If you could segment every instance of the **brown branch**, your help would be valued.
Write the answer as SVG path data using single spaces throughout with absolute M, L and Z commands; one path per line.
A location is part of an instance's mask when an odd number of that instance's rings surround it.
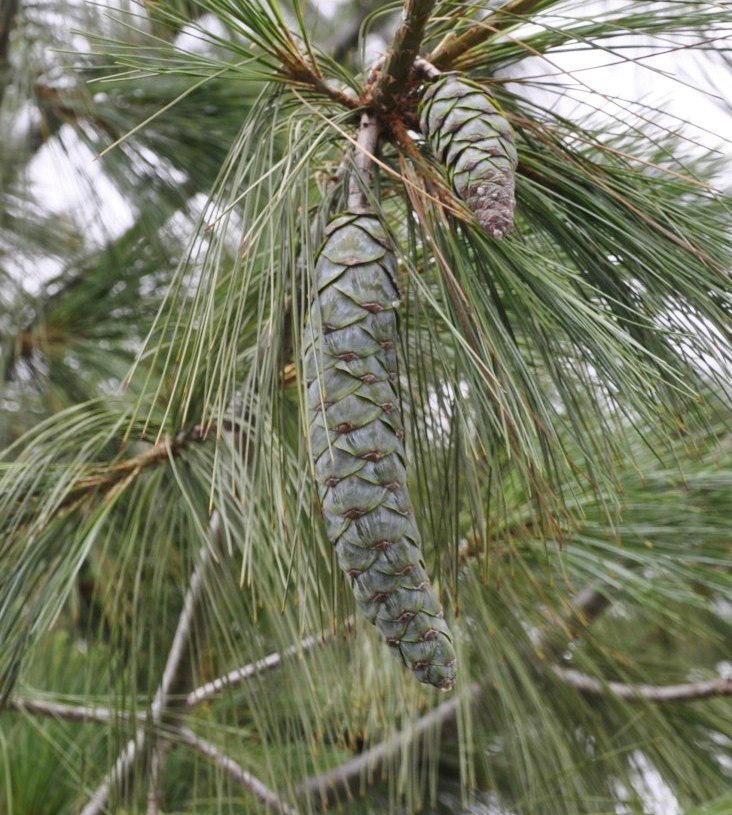
M 405 0 L 402 15 L 402 23 L 396 31 L 382 70 L 373 89 L 373 102 L 379 110 L 389 110 L 394 107 L 405 86 L 411 69 L 421 47 L 426 26 L 435 4 L 435 0 Z
M 204 429 L 197 425 L 186 433 L 180 433 L 174 438 L 164 438 L 137 454 L 130 457 L 113 462 L 91 464 L 85 468 L 85 474 L 75 480 L 53 508 L 54 515 L 64 510 L 72 511 L 94 496 L 103 496 L 123 488 L 145 470 L 175 455 L 193 441 L 204 441 L 209 437 L 208 429 Z M 24 507 L 24 518 L 17 520 L 16 527 L 21 527 L 29 523 L 34 514 L 32 503 L 30 509 Z
M 322 810 L 346 797 L 358 795 L 361 784 L 370 781 L 407 748 L 420 749 L 428 735 L 447 738 L 457 731 L 459 711 L 464 706 L 468 708 L 482 698 L 488 686 L 486 681 L 477 681 L 470 684 L 457 696 L 439 705 L 409 728 L 329 771 L 306 779 L 298 788 L 299 793 L 312 799 L 313 806 Z M 561 640 L 564 648 L 567 643 L 567 631 L 571 639 L 587 627 L 608 607 L 609 603 L 605 595 L 591 587 L 577 594 L 565 618 Z M 555 653 L 559 646 L 553 626 L 534 636 L 534 646 L 546 652 Z
M 732 696 L 732 676 L 703 681 L 673 685 L 656 685 L 642 684 L 634 685 L 618 682 L 601 680 L 573 669 L 553 665 L 549 667 L 553 674 L 582 693 L 594 696 L 612 696 L 629 701 L 659 703 L 695 701 L 718 696 Z
M 349 109 L 354 110 L 360 107 L 361 103 L 356 96 L 352 96 L 331 84 L 301 56 L 297 58 L 283 54 L 283 74 L 295 84 L 310 88 L 327 97 L 338 104 Z
M 105 492 L 111 489 L 120 482 L 138 474 L 145 469 L 167 459 L 172 455 L 183 445 L 182 441 L 165 438 L 134 456 L 111 464 L 97 464 L 90 466 L 87 474 L 77 479 L 72 486 L 67 497 L 69 501 L 75 502 L 81 492 L 83 494 L 100 491 Z
M 523 16 L 527 15 L 544 2 L 544 0 L 511 0 L 481 21 L 476 23 L 459 35 L 452 33 L 448 34 L 429 56 L 429 61 L 442 70 L 447 70 L 466 52 L 488 40 Z

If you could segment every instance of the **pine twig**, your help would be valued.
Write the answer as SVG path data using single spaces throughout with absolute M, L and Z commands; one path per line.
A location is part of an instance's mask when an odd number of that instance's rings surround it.
M 392 107 L 397 96 L 403 90 L 410 71 L 422 45 L 426 26 L 435 4 L 435 0 L 405 0 L 402 15 L 402 21 L 394 36 L 391 47 L 373 91 L 374 104 L 380 109 L 388 109 Z
M 188 727 L 174 728 L 173 735 L 178 736 L 181 741 L 201 754 L 226 771 L 232 778 L 240 783 L 271 811 L 280 815 L 298 815 L 298 811 L 282 800 L 275 792 L 271 790 L 260 780 L 238 764 L 215 745 L 200 737 Z
M 327 642 L 335 635 L 329 631 L 325 631 L 319 634 L 310 635 L 280 652 L 275 652 L 204 684 L 189 692 L 185 700 L 185 706 L 190 708 L 210 699 L 225 689 L 234 687 L 266 672 L 280 667 L 285 659 L 308 651 Z M 18 696 L 8 702 L 5 708 L 74 721 L 89 721 L 103 723 L 111 721 L 123 722 L 132 720 L 129 713 L 106 707 L 90 705 L 74 706 L 26 696 Z M 350 616 L 339 630 L 350 631 L 354 625 L 354 619 Z M 137 718 L 142 725 L 148 718 L 145 713 L 138 713 Z
M 309 635 L 299 642 L 289 646 L 281 653 L 275 652 L 240 668 L 235 669 L 191 691 L 186 698 L 186 707 L 192 707 L 211 698 L 224 689 L 234 687 L 247 681 L 256 676 L 279 667 L 285 658 L 297 655 L 324 643 L 333 636 L 330 632 L 326 631 L 317 635 Z M 344 630 L 350 630 L 353 626 L 353 618 L 348 618 L 344 624 Z
M 189 666 L 187 655 L 190 639 L 200 614 L 200 601 L 205 573 L 212 559 L 211 545 L 219 536 L 220 522 L 218 514 L 213 514 L 209 532 L 210 542 L 200 550 L 197 564 L 190 581 L 160 684 L 153 700 L 146 723 L 151 724 L 157 729 L 161 724 L 171 705 L 171 696 L 181 690 L 181 686 L 186 680 Z M 103 815 L 109 797 L 114 789 L 123 784 L 137 763 L 142 759 L 147 747 L 146 729 L 139 728 L 134 738 L 130 740 L 102 782 L 82 810 L 80 815 Z
M 4 709 L 14 710 L 73 721 L 106 723 L 111 721 L 120 722 L 129 721 L 130 717 L 127 713 L 105 707 L 88 705 L 80 706 L 68 705 L 25 696 L 17 696 L 5 702 Z M 145 721 L 145 713 L 140 713 L 137 717 L 141 724 Z
M 476 23 L 459 35 L 452 33 L 448 34 L 438 45 L 427 59 L 441 70 L 448 70 L 463 54 L 492 37 L 516 21 L 521 16 L 526 15 L 542 4 L 545 0 L 512 0 L 497 9 L 485 19 Z
M 416 73 L 429 80 L 437 79 L 441 74 L 440 70 L 427 60 L 423 58 L 416 58 L 414 61 L 413 66 Z
M 193 707 L 211 698 L 224 689 L 234 687 L 245 682 L 254 677 L 280 666 L 283 658 L 297 652 L 298 646 L 289 646 L 282 654 L 275 652 L 242 667 L 233 670 L 191 691 L 186 698 L 186 707 Z M 309 637 L 301 643 L 307 650 L 322 639 L 315 637 Z
M 642 684 L 634 685 L 612 681 L 604 681 L 576 670 L 553 665 L 549 668 L 553 674 L 582 693 L 594 696 L 616 697 L 628 701 L 658 703 L 694 701 L 719 696 L 732 696 L 732 676 L 703 681 L 672 685 L 656 685 Z
M 296 811 L 281 799 L 261 781 L 228 756 L 219 748 L 199 736 L 189 727 L 167 725 L 164 730 L 165 743 L 185 745 L 207 758 L 244 786 L 259 800 L 274 812 L 284 815 L 297 815 Z M 130 721 L 130 714 L 99 706 L 75 706 L 22 696 L 7 702 L 4 708 L 73 721 L 90 721 L 104 723 L 111 721 Z M 93 802 L 102 811 L 113 788 L 122 782 L 144 748 L 143 726 L 149 723 L 147 715 L 141 712 L 136 718 L 141 726 L 135 738 L 130 740 L 95 793 L 87 804 L 87 810 Z M 147 803 L 147 815 L 158 812 L 160 804 L 158 792 L 162 766 L 160 754 L 166 745 L 158 745 L 151 758 L 151 775 Z M 321 638 L 312 638 L 315 644 Z
M 54 509 L 56 515 L 65 510 L 73 510 L 85 502 L 93 501 L 122 489 L 149 468 L 155 467 L 179 454 L 192 442 L 205 442 L 208 436 L 204 429 L 197 425 L 189 433 L 180 433 L 174 438 L 164 438 L 135 455 L 112 462 L 96 463 L 86 467 L 83 474 L 74 481 L 60 498 Z M 28 522 L 22 518 L 18 523 L 18 527 Z
M 317 71 L 309 64 L 302 55 L 297 58 L 283 57 L 284 65 L 283 73 L 295 84 L 311 88 L 315 91 L 329 98 L 337 104 L 352 110 L 357 109 L 360 105 L 359 100 L 330 83 Z
M 368 112 L 364 112 L 361 117 L 354 160 L 356 172 L 352 174 L 349 185 L 348 206 L 349 211 L 355 213 L 371 212 L 371 208 L 368 194 L 373 174 L 373 161 L 377 148 L 380 131 L 380 126 L 376 117 Z
M 103 781 L 94 792 L 82 810 L 80 815 L 103 815 L 107 808 L 107 802 L 114 789 L 123 784 L 128 777 L 144 747 L 145 735 L 143 730 L 138 730 L 134 739 L 129 740 L 106 775 Z
M 168 747 L 168 743 L 160 742 L 154 746 L 151 754 L 150 761 L 146 811 L 146 815 L 159 815 L 163 794 L 163 787 L 165 756 Z
M 341 800 L 358 795 L 358 788 L 363 778 L 376 776 L 391 761 L 407 748 L 418 749 L 431 736 L 438 734 L 442 738 L 449 737 L 456 728 L 461 705 L 469 705 L 477 701 L 482 694 L 481 683 L 473 682 L 464 691 L 450 699 L 441 703 L 411 726 L 393 737 L 358 755 L 329 771 L 306 779 L 298 788 L 298 794 L 310 798 L 316 809 L 324 810 Z
M 329 631 L 325 631 L 319 634 L 306 636 L 301 641 L 289 646 L 281 652 L 274 652 L 262 658 L 229 672 L 190 691 L 186 697 L 184 705 L 188 708 L 192 708 L 214 697 L 225 689 L 238 686 L 257 676 L 280 667 L 285 659 L 299 655 L 325 643 L 335 635 Z M 27 696 L 16 696 L 5 704 L 5 709 L 14 710 L 73 721 L 86 721 L 104 723 L 112 721 L 127 722 L 131 720 L 129 713 L 102 706 L 90 705 L 80 706 L 64 704 Z M 343 631 L 350 631 L 354 625 L 353 617 L 349 617 L 342 626 Z M 147 720 L 147 714 L 139 713 L 136 717 L 142 726 Z
M 200 603 L 205 575 L 213 560 L 212 548 L 220 537 L 220 516 L 215 512 L 210 523 L 208 544 L 200 550 L 197 564 L 190 581 L 161 681 L 145 721 L 146 726 L 152 725 L 152 732 L 156 733 L 166 724 L 165 741 L 178 740 L 195 749 L 232 774 L 264 804 L 279 815 L 298 815 L 294 810 L 258 779 L 239 765 L 216 746 L 198 737 L 190 728 L 170 725 L 171 711 L 184 703 L 172 698 L 181 692 L 185 683 L 190 681 L 189 648 L 193 632 L 202 624 Z M 80 815 L 102 815 L 112 790 L 121 785 L 149 749 L 146 738 L 149 727 L 141 727 L 120 755 L 102 783 L 82 811 Z M 162 745 L 155 745 L 152 749 L 150 785 L 148 799 L 148 814 L 158 810 L 156 775 L 162 772 Z
M 306 779 L 298 788 L 299 794 L 311 798 L 314 807 L 323 810 L 344 798 L 357 795 L 363 779 L 374 776 L 408 747 L 418 749 L 429 734 L 438 734 L 443 738 L 448 737 L 456 730 L 460 711 L 463 706 L 469 707 L 481 699 L 487 687 L 486 681 L 476 681 L 469 684 L 462 692 L 451 699 L 442 703 L 416 722 L 413 726 L 329 771 Z M 591 587 L 577 594 L 567 615 L 562 637 L 564 647 L 580 630 L 589 626 L 610 605 L 607 596 Z M 553 627 L 544 630 L 534 638 L 534 646 L 554 655 L 560 645 Z

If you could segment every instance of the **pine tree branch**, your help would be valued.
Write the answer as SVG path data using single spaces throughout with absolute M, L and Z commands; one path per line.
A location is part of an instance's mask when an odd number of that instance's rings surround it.
M 512 0 L 503 6 L 497 9 L 482 21 L 476 23 L 459 35 L 452 33 L 448 34 L 429 56 L 429 61 L 437 67 L 443 70 L 449 70 L 458 59 L 466 52 L 494 36 L 511 24 L 516 22 L 518 17 L 527 15 L 543 4 L 546 0 Z
M 192 707 L 211 698 L 224 689 L 234 687 L 247 681 L 252 678 L 270 670 L 278 668 L 285 658 L 297 655 L 324 643 L 333 637 L 333 633 L 327 631 L 317 635 L 311 635 L 285 649 L 282 653 L 275 652 L 254 662 L 232 671 L 197 688 L 189 693 L 186 698 L 186 707 Z M 353 619 L 349 618 L 344 622 L 343 630 L 350 630 L 353 626 Z
M 209 758 L 236 778 L 271 810 L 282 815 L 297 815 L 294 810 L 261 782 L 215 746 L 200 738 L 188 727 L 174 726 L 171 722 L 171 712 L 185 704 L 184 699 L 178 698 L 191 678 L 190 641 L 194 632 L 203 630 L 202 610 L 200 602 L 204 580 L 212 561 L 212 548 L 218 541 L 220 534 L 220 519 L 218 513 L 213 514 L 209 531 L 210 542 L 200 550 L 197 564 L 190 581 L 161 681 L 145 721 L 145 725 L 152 725 L 152 732 L 156 733 L 165 726 L 165 741 L 181 741 Z M 80 815 L 102 815 L 112 790 L 124 783 L 135 765 L 142 760 L 150 749 L 147 743 L 149 727 L 141 728 L 120 755 L 100 786 L 82 811 Z M 161 772 L 162 753 L 155 744 L 152 749 L 150 786 L 148 797 L 148 811 L 156 811 L 158 804 L 155 774 Z
M 227 771 L 230 776 L 242 784 L 259 800 L 274 812 L 284 815 L 297 815 L 297 811 L 284 802 L 262 782 L 214 745 L 198 736 L 193 730 L 185 726 L 166 726 L 163 731 L 166 743 L 185 745 L 205 756 L 216 765 Z M 122 722 L 131 720 L 129 714 L 109 708 L 97 706 L 75 706 L 27 697 L 17 697 L 5 704 L 5 709 L 9 709 L 73 721 L 106 723 L 111 721 Z M 88 804 L 94 803 L 103 809 L 114 786 L 122 783 L 132 766 L 139 758 L 144 746 L 144 734 L 148 728 L 141 728 L 134 739 L 130 740 L 111 770 Z M 166 745 L 158 745 L 151 758 L 151 775 L 147 803 L 147 815 L 160 811 L 159 787 L 162 768 L 161 754 Z M 150 720 L 147 714 L 139 713 L 137 718 L 141 725 L 149 725 Z M 320 638 L 313 638 L 315 644 Z
M 104 815 L 107 808 L 107 802 L 113 790 L 125 783 L 129 776 L 131 771 L 142 752 L 145 742 L 145 735 L 143 730 L 138 730 L 134 739 L 129 740 L 123 750 L 119 755 L 101 783 L 94 792 L 81 811 L 81 815 Z
M 205 574 L 212 560 L 212 547 L 219 538 L 220 526 L 219 516 L 216 512 L 212 517 L 209 532 L 209 544 L 202 547 L 184 599 L 183 606 L 159 687 L 151 704 L 146 723 L 151 723 L 156 730 L 167 719 L 172 708 L 181 703 L 173 701 L 172 696 L 181 692 L 185 683 L 190 681 L 190 640 L 195 629 L 201 622 L 200 602 Z M 113 790 L 125 783 L 135 765 L 142 760 L 147 749 L 147 729 L 140 728 L 133 739 L 129 741 L 100 785 L 82 810 L 80 815 L 103 815 L 108 800 Z
M 85 705 L 81 706 L 69 705 L 26 696 L 16 696 L 5 703 L 3 709 L 13 710 L 72 721 L 105 723 L 112 722 L 125 722 L 130 720 L 130 713 L 106 707 Z M 143 712 L 136 717 L 141 724 L 145 722 L 146 716 Z
M 327 97 L 339 105 L 352 110 L 359 108 L 361 104 L 358 98 L 350 95 L 331 84 L 320 74 L 319 70 L 310 65 L 303 56 L 293 57 L 289 55 L 283 55 L 284 68 L 283 73 L 295 84 L 310 88 Z
M 435 0 L 405 0 L 402 15 L 402 22 L 395 34 L 382 70 L 373 89 L 373 102 L 379 110 L 390 110 L 394 105 L 399 95 L 404 89 L 409 73 L 422 45 L 426 26 L 435 4 Z
M 369 195 L 373 173 L 373 161 L 376 151 L 381 130 L 379 122 L 373 114 L 364 111 L 361 117 L 359 131 L 357 136 L 354 162 L 356 167 L 356 172 L 352 174 L 349 185 L 348 206 L 349 211 L 355 213 L 372 212 Z
M 316 635 L 311 635 L 288 647 L 282 652 L 274 652 L 261 659 L 234 670 L 193 690 L 186 696 L 185 706 L 190 708 L 210 699 L 223 690 L 239 685 L 263 673 L 280 667 L 285 659 L 308 651 L 327 642 L 335 636 L 335 632 L 326 631 Z M 17 696 L 6 704 L 6 709 L 12 709 L 75 721 L 93 721 L 103 723 L 111 721 L 123 722 L 130 720 L 130 713 L 103 706 L 74 706 L 26 696 Z M 338 631 L 350 631 L 354 626 L 354 619 L 350 616 Z M 148 721 L 147 714 L 141 713 L 136 716 L 141 724 Z
M 54 512 L 57 516 L 64 510 L 72 510 L 96 496 L 103 496 L 121 488 L 139 476 L 143 471 L 164 461 L 177 454 L 192 441 L 205 441 L 209 437 L 208 428 L 204 429 L 197 425 L 188 432 L 181 432 L 173 439 L 165 437 L 136 455 L 113 462 L 96 463 L 87 467 L 84 475 L 79 477 L 70 487 L 54 508 Z M 23 526 L 24 520 L 17 523 L 18 527 Z
M 275 792 L 271 790 L 261 781 L 228 756 L 215 745 L 200 737 L 188 727 L 174 728 L 173 735 L 179 737 L 181 741 L 205 756 L 215 764 L 225 770 L 232 778 L 240 783 L 271 811 L 280 815 L 298 815 L 298 811 L 282 800 Z
M 306 779 L 298 788 L 298 794 L 310 798 L 317 809 L 324 810 L 340 800 L 358 795 L 360 787 L 374 778 L 406 749 L 418 750 L 425 742 L 428 736 L 433 737 L 448 738 L 457 731 L 459 711 L 464 705 L 467 709 L 482 698 L 488 686 L 487 681 L 474 681 L 455 697 L 440 704 L 409 728 L 329 771 Z M 587 588 L 576 595 L 562 627 L 563 634 L 558 638 L 553 626 L 545 630 L 534 637 L 534 646 L 548 653 L 556 653 L 560 638 L 566 648 L 568 631 L 570 640 L 581 630 L 589 626 L 609 605 L 606 595 L 592 588 Z
M 165 755 L 169 744 L 160 742 L 154 746 L 150 760 L 146 811 L 146 815 L 157 815 L 160 811 L 163 795 L 163 783 L 164 777 Z
M 374 777 L 407 748 L 417 750 L 435 737 L 448 738 L 456 733 L 460 708 L 477 703 L 485 693 L 486 683 L 474 681 L 458 695 L 440 704 L 409 728 L 329 771 L 310 778 L 298 786 L 298 794 L 310 798 L 316 808 L 325 809 L 340 800 L 357 794 L 363 779 Z M 546 655 L 558 655 L 570 639 L 574 638 L 600 616 L 610 603 L 606 595 L 589 587 L 578 593 L 561 626 L 548 628 L 534 637 L 534 645 Z M 271 791 L 218 748 L 199 738 L 190 729 L 176 726 L 165 730 L 166 740 L 185 743 L 207 756 L 250 790 L 275 812 L 289 813 L 288 806 Z M 240 683 L 264 671 L 278 667 L 285 657 L 314 647 L 328 638 L 327 634 L 308 637 L 280 654 L 275 653 L 193 690 L 185 699 L 186 706 L 192 707 L 228 686 Z M 129 742 L 81 815 L 101 813 L 112 790 L 124 781 L 145 747 L 145 732 L 141 727 L 135 738 Z M 37 700 L 20 698 L 10 704 L 15 708 L 67 719 L 104 722 L 123 719 L 125 715 L 108 708 L 91 706 L 75 707 Z M 190 623 L 179 624 L 169 660 L 170 669 L 163 674 L 169 682 L 183 647 L 183 631 Z M 190 619 L 192 601 L 185 606 L 180 620 Z M 162 684 L 156 698 L 159 714 L 164 697 Z M 729 694 L 727 687 L 732 681 L 725 679 L 724 694 Z M 159 715 L 156 723 L 159 728 L 162 723 Z M 190 588 L 187 597 L 194 599 Z M 141 723 L 148 719 L 142 713 Z M 705 686 L 701 691 L 711 694 Z
M 228 673 L 198 687 L 189 693 L 186 698 L 186 707 L 193 707 L 213 697 L 222 690 L 240 685 L 252 678 L 280 666 L 284 658 L 296 652 L 297 646 L 292 646 L 281 653 L 275 652 L 254 662 L 233 670 Z M 303 641 L 306 649 L 317 643 L 318 638 L 310 637 Z
M 732 696 L 732 677 L 722 677 L 710 680 L 673 685 L 654 685 L 644 684 L 634 685 L 618 682 L 601 680 L 576 670 L 553 665 L 549 667 L 552 673 L 582 693 L 594 696 L 615 697 L 629 701 L 658 703 L 694 701 L 719 696 Z

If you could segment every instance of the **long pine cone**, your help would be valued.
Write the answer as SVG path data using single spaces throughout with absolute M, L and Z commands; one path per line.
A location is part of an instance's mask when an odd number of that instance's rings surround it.
M 391 648 L 420 681 L 446 690 L 454 686 L 456 659 L 443 611 L 430 583 L 422 557 L 421 542 L 407 488 L 403 425 L 397 391 L 397 310 L 399 298 L 395 277 L 396 260 L 384 231 L 375 216 L 349 213 L 333 220 L 326 229 L 326 238 L 315 263 L 317 294 L 312 305 L 304 343 L 310 447 L 328 537 L 335 546 L 339 565 L 350 579 L 356 599 L 368 619 L 379 628 Z
M 484 230 L 494 238 L 501 238 L 512 229 L 515 200 L 514 172 L 517 165 L 517 156 L 511 127 L 479 85 L 455 74 L 450 73 L 442 75 L 425 90 L 420 105 L 420 126 L 437 158 L 446 168 L 448 177 L 456 192 L 473 212 Z

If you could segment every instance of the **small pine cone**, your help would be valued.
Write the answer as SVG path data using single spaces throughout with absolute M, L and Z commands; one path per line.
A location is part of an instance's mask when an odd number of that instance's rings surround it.
M 345 214 L 330 222 L 315 265 L 317 291 L 304 337 L 304 365 L 311 455 L 328 536 L 335 546 L 339 564 L 351 581 L 354 594 L 366 617 L 380 629 L 393 653 L 423 682 L 446 690 L 455 685 L 455 653 L 439 600 L 431 588 L 422 558 L 421 543 L 406 483 L 406 465 L 400 404 L 395 382 L 397 375 L 397 309 L 399 297 L 395 277 L 396 261 L 385 232 L 374 215 Z
M 484 230 L 494 238 L 501 238 L 512 229 L 515 198 L 514 172 L 517 165 L 517 155 L 511 127 L 480 86 L 455 74 L 442 74 L 425 92 L 420 103 L 420 126 L 436 156 L 446 166 L 448 177 L 456 192 L 473 212 Z

